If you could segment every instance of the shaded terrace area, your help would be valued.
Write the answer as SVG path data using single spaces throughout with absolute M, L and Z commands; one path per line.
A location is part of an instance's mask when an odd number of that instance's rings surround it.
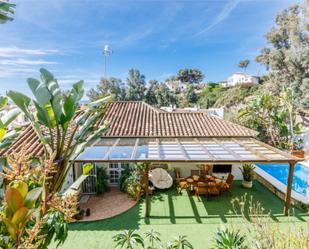
M 295 163 L 301 159 L 294 157 L 287 153 L 270 146 L 253 138 L 247 137 L 201 138 L 188 137 L 184 138 L 105 138 L 100 140 L 95 146 L 87 148 L 76 160 L 78 162 L 126 162 L 131 163 L 142 162 L 147 165 L 144 182 L 145 182 L 146 204 L 146 216 L 150 216 L 150 202 L 148 193 L 149 189 L 148 185 L 149 169 L 152 163 L 176 162 L 212 164 L 243 163 L 268 163 L 272 162 L 283 163 L 289 163 L 289 171 L 286 191 L 284 211 L 285 215 L 288 215 L 292 188 L 292 180 Z
M 141 234 L 152 229 L 161 233 L 163 241 L 167 241 L 174 237 L 182 234 L 188 236 L 195 248 L 211 248 L 213 235 L 218 227 L 225 223 L 231 223 L 236 224 L 240 227 L 244 224 L 240 215 L 232 215 L 228 213 L 231 208 L 230 202 L 234 198 L 239 198 L 245 194 L 250 198 L 261 203 L 266 212 L 272 211 L 272 217 L 271 222 L 282 227 L 286 227 L 292 222 L 293 226 L 306 226 L 309 219 L 308 215 L 296 208 L 292 207 L 296 216 L 285 217 L 282 213 L 284 202 L 259 183 L 255 182 L 252 189 L 242 189 L 240 181 L 235 181 L 232 190 L 232 195 L 226 192 L 220 198 L 212 198 L 208 202 L 203 196 L 200 201 L 196 196 L 188 195 L 184 190 L 182 195 L 178 195 L 175 188 L 165 191 L 158 191 L 151 197 L 151 213 L 149 217 L 145 217 L 145 201 L 143 199 L 133 207 L 126 212 L 114 217 L 99 221 L 74 223 L 70 225 L 69 236 L 65 244 L 60 248 L 101 248 L 103 241 L 106 248 L 113 248 L 112 236 L 126 229 L 134 229 Z

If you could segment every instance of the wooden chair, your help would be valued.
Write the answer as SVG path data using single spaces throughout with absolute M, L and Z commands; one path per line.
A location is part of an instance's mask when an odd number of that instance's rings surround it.
M 208 187 L 209 185 L 208 190 L 209 197 L 210 196 L 216 196 L 218 197 L 221 193 L 221 187 L 219 186 L 214 182 L 209 182 Z
M 183 189 L 187 189 L 188 187 L 188 185 L 185 178 L 182 178 L 179 171 L 176 171 L 176 180 L 178 193 L 181 193 Z
M 226 181 L 221 184 L 221 188 L 222 190 L 226 190 L 230 192 L 231 195 L 231 189 L 234 178 L 234 174 L 233 176 L 230 172 L 226 180 Z
M 191 170 L 191 176 L 195 176 L 193 175 L 199 176 L 200 174 L 200 170 Z
M 207 198 L 208 196 L 208 184 L 204 182 L 198 182 L 195 190 L 195 195 L 199 198 L 202 194 L 206 195 Z

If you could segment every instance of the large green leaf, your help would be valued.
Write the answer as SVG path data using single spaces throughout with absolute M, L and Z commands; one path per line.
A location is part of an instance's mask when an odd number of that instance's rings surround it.
M 26 220 L 29 212 L 28 208 L 24 207 L 23 207 L 19 209 L 14 213 L 14 214 L 11 221 L 13 221 L 11 222 L 17 226 L 19 226 L 19 224 L 25 223 Z
M 79 81 L 74 84 L 73 83 L 73 88 L 71 92 L 71 94 L 75 102 L 78 103 L 82 98 L 84 94 L 84 91 L 83 86 L 84 82 L 82 81 L 83 80 Z
M 28 191 L 28 186 L 25 182 L 21 181 L 15 181 L 11 183 L 11 187 L 18 190 L 21 195 L 24 200 L 27 195 Z
M 0 141 L 3 139 L 6 133 L 6 129 L 4 128 L 0 128 Z
M 24 201 L 21 194 L 20 193 L 17 189 L 10 187 L 9 187 L 6 192 L 5 196 L 6 200 L 6 202 L 9 208 L 13 213 L 15 212 L 22 207 L 23 207 L 23 203 Z
M 20 113 L 20 110 L 16 108 L 14 109 L 13 109 L 6 113 L 1 119 L 2 124 L 5 126 L 7 126 L 11 124 L 17 117 Z
M 35 101 L 34 102 L 36 109 L 36 115 L 39 122 L 47 127 L 52 127 L 52 123 L 50 119 L 49 118 L 47 111 L 47 110 L 42 107 Z
M 19 92 L 15 91 L 9 91 L 7 94 L 8 98 L 9 96 L 13 102 L 28 116 L 29 112 L 28 108 L 31 101 L 31 99 L 27 96 Z
M 40 106 L 44 106 L 46 103 L 50 102 L 52 96 L 51 95 L 45 84 L 40 83 L 38 80 L 31 78 L 30 77 L 27 81 L 30 88 L 37 101 Z
M 43 189 L 40 187 L 33 189 L 27 194 L 24 205 L 28 208 L 33 208 L 37 200 L 41 195 L 43 190 Z
M 4 96 L 0 96 L 0 109 L 1 109 L 8 105 L 8 98 Z
M 54 81 L 54 76 L 47 70 L 43 68 L 41 68 L 40 71 L 41 74 L 40 75 L 41 79 L 46 86 L 47 86 L 48 81 L 49 82 Z
M 15 224 L 10 221 L 9 219 L 5 218 L 3 218 L 3 222 L 4 222 L 9 233 L 14 240 L 16 240 L 16 235 L 17 237 L 16 231 L 17 233 L 17 228 Z

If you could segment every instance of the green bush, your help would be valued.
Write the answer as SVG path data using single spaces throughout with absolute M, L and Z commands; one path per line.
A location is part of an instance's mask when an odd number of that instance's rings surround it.
M 120 186 L 120 190 L 129 194 L 132 198 L 137 199 L 139 198 L 141 191 L 142 188 L 141 183 L 140 174 L 142 167 L 142 165 L 136 165 L 136 167 L 134 169 L 129 167 L 126 167 L 122 173 L 122 174 L 119 180 Z
M 128 166 L 126 166 L 123 171 L 119 179 L 119 183 L 120 189 L 122 192 L 127 192 L 127 179 L 131 176 L 133 169 Z
M 109 190 L 108 182 L 109 178 L 108 174 L 106 169 L 102 167 L 98 167 L 97 170 L 97 174 L 96 172 L 97 177 L 96 182 L 96 190 L 97 194 L 102 194 L 107 191 Z

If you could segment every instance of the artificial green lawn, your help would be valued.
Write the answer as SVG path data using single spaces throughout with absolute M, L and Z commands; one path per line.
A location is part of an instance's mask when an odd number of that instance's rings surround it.
M 294 226 L 307 226 L 308 216 L 297 209 L 294 209 L 295 217 L 287 217 L 283 216 L 283 201 L 278 198 L 259 183 L 255 182 L 254 187 L 248 190 L 241 187 L 241 183 L 237 181 L 233 184 L 232 195 L 226 192 L 218 198 L 214 197 L 207 201 L 203 196 L 201 200 L 194 196 L 188 195 L 184 190 L 181 196 L 173 189 L 166 191 L 157 191 L 152 197 L 151 214 L 151 218 L 145 218 L 144 213 L 145 206 L 143 200 L 126 212 L 115 217 L 99 221 L 91 222 L 80 222 L 71 224 L 68 238 L 62 248 L 113 249 L 113 245 L 112 236 L 120 231 L 128 229 L 134 229 L 141 233 L 153 229 L 161 233 L 163 241 L 170 241 L 176 236 L 185 234 L 193 245 L 195 249 L 204 249 L 211 248 L 215 231 L 219 227 L 224 223 L 228 223 L 232 222 L 240 227 L 245 224 L 239 216 L 228 214 L 231 207 L 231 199 L 242 196 L 246 193 L 249 196 L 253 196 L 253 200 L 259 201 L 267 211 L 272 211 L 272 222 L 279 222 L 280 226 L 287 227 L 292 221 Z

